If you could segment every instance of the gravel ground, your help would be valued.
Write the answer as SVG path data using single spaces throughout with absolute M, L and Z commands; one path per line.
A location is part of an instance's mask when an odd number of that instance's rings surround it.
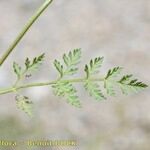
M 7 87 L 13 83 L 15 79 L 13 72 L 12 65 L 13 61 L 19 62 L 23 65 L 23 61 L 27 56 L 31 58 L 45 52 L 46 54 L 46 60 L 41 70 L 34 75 L 29 81 L 45 81 L 55 79 L 57 73 L 52 65 L 55 58 L 60 58 L 63 53 L 76 48 L 82 48 L 83 55 L 80 67 L 83 68 L 85 63 L 87 63 L 91 57 L 104 56 L 105 60 L 102 70 L 102 74 L 110 68 L 118 65 L 123 66 L 126 72 L 132 73 L 141 80 L 149 84 L 150 82 L 150 1 L 146 0 L 91 0 L 79 0 L 81 1 L 71 0 L 67 1 L 63 0 L 55 1 L 52 4 L 27 34 L 22 41 L 16 48 L 5 63 L 0 69 L 0 87 Z M 119 95 L 113 98 L 109 97 L 107 101 L 97 102 L 88 96 L 82 87 L 78 86 L 79 94 L 83 104 L 83 109 L 77 109 L 69 105 L 62 99 L 54 97 L 49 87 L 37 88 L 22 91 L 22 93 L 30 97 L 35 104 L 36 110 L 34 119 L 30 119 L 23 113 L 16 108 L 14 99 L 15 95 L 13 94 L 4 95 L 0 97 L 0 139 L 7 139 L 25 140 L 32 139 L 74 139 L 78 141 L 78 147 L 68 149 L 93 150 L 150 150 L 150 103 L 149 88 L 135 95 L 127 96 Z M 34 11 L 44 0 L 0 0 L 0 56 L 16 36 L 28 18 L 32 15 Z M 44 150 L 57 150 L 60 148 L 44 148 Z M 15 149 L 26 149 L 22 144 Z M 83 75 L 83 71 L 80 71 L 79 76 Z M 31 148 L 37 150 L 42 148 Z M 62 148 L 64 150 L 68 148 Z

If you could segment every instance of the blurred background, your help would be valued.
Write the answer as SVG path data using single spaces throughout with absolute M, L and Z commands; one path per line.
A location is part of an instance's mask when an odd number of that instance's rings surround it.
M 54 2 L 33 26 L 0 69 L 0 88 L 4 88 L 13 84 L 16 78 L 12 68 L 13 61 L 23 64 L 26 57 L 32 58 L 46 52 L 46 60 L 39 71 L 35 73 L 32 77 L 24 82 L 36 82 L 52 80 L 56 78 L 57 74 L 52 64 L 55 58 L 61 59 L 62 54 L 76 48 L 82 48 L 82 60 L 78 76 L 84 76 L 84 64 L 88 63 L 90 59 L 99 56 L 104 56 L 105 60 L 101 72 L 102 75 L 106 73 L 108 69 L 118 65 L 124 67 L 126 73 L 133 73 L 138 78 L 148 84 L 150 83 L 150 1 L 146 0 L 83 0 L 78 1 L 76 0 L 54 0 Z M 99 102 L 88 96 L 81 85 L 77 85 L 79 95 L 82 102 L 83 108 L 79 109 L 73 107 L 67 104 L 65 100 L 54 96 L 50 87 L 41 87 L 23 90 L 21 93 L 29 97 L 34 102 L 35 110 L 35 117 L 31 119 L 23 112 L 16 108 L 15 95 L 11 94 L 0 96 L 0 139 L 13 140 L 27 140 L 32 139 L 36 140 L 53 139 L 61 140 L 68 139 L 73 139 L 78 141 L 78 147 L 66 147 L 58 148 L 46 147 L 42 148 L 37 147 L 29 148 L 35 150 L 56 150 L 60 149 L 67 150 L 73 150 L 77 149 L 84 150 L 150 150 L 150 101 L 149 88 L 137 94 L 129 96 L 124 96 L 120 94 L 115 97 L 108 97 L 108 100 Z M 0 0 L 0 55 L 2 55 L 12 41 L 25 24 L 28 19 L 44 0 Z M 22 144 L 13 149 L 29 149 Z M 11 149 L 2 147 L 0 149 Z

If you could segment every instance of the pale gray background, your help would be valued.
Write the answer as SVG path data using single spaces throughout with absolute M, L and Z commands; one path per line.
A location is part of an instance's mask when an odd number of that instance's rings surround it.
M 141 80 L 149 84 L 150 82 L 150 1 L 146 0 L 69 0 L 54 0 L 53 4 L 47 10 L 27 34 L 22 41 L 0 69 L 0 87 L 6 87 L 12 84 L 15 80 L 15 76 L 11 67 L 14 60 L 23 64 L 23 60 L 28 56 L 32 58 L 44 52 L 46 53 L 46 60 L 39 72 L 35 73 L 30 81 L 45 81 L 55 79 L 57 74 L 52 65 L 54 58 L 60 58 L 63 53 L 76 48 L 82 48 L 83 56 L 79 76 L 83 75 L 83 68 L 85 63 L 88 63 L 89 59 L 99 56 L 105 56 L 105 61 L 102 69 L 102 73 L 106 72 L 109 68 L 120 65 L 126 68 L 124 72 L 132 73 Z M 83 109 L 77 109 L 69 105 L 62 98 L 61 100 L 53 95 L 50 87 L 36 88 L 25 90 L 22 93 L 27 95 L 34 101 L 36 109 L 35 119 L 30 119 L 22 112 L 17 109 L 15 103 L 14 94 L 0 96 L 0 138 L 3 139 L 45 139 L 74 139 L 78 140 L 80 146 L 75 149 L 86 150 L 150 150 L 150 102 L 149 89 L 145 90 L 138 94 L 125 97 L 119 94 L 116 98 L 109 97 L 107 101 L 97 102 L 88 95 L 81 86 L 77 86 L 79 90 L 79 95 L 83 104 Z M 32 15 L 34 11 L 44 0 L 0 0 L 0 56 L 22 28 L 27 19 Z M 17 149 L 25 149 L 20 147 Z

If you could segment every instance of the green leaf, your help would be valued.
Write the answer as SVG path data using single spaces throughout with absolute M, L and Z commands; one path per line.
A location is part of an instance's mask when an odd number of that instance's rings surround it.
M 64 73 L 66 75 L 71 75 L 75 74 L 78 70 L 79 69 L 75 66 L 80 62 L 81 54 L 81 49 L 74 49 L 74 50 L 69 52 L 68 54 L 64 54 L 63 57 L 64 62 L 66 66 L 66 69 Z
M 99 72 L 99 68 L 101 67 L 104 57 L 98 57 L 93 60 L 91 60 L 89 65 L 85 65 L 85 69 L 84 69 L 86 73 L 87 77 L 88 77 Z
M 116 67 L 114 68 L 109 70 L 105 79 L 112 79 L 118 76 L 118 74 L 119 76 L 123 68 L 121 67 Z
M 54 61 L 54 65 L 61 77 L 55 81 L 50 82 L 46 83 L 36 83 L 23 86 L 16 86 L 20 80 L 18 80 L 15 84 L 14 89 L 18 90 L 23 87 L 24 88 L 25 88 L 42 85 L 48 85 L 52 84 L 52 87 L 55 95 L 62 97 L 67 99 L 67 102 L 76 107 L 81 107 L 81 104 L 75 88 L 72 83 L 82 82 L 84 85 L 84 87 L 89 94 L 97 100 L 101 100 L 106 99 L 98 83 L 100 81 L 104 82 L 104 87 L 109 95 L 113 96 L 116 94 L 115 91 L 114 87 L 119 86 L 124 94 L 127 94 L 131 92 L 136 92 L 147 87 L 148 86 L 144 83 L 140 82 L 136 79 L 132 79 L 132 75 L 127 75 L 123 76 L 118 82 L 117 76 L 121 73 L 122 69 L 121 67 L 117 67 L 110 69 L 107 73 L 106 77 L 102 78 L 97 78 L 91 77 L 98 73 L 103 62 L 104 57 L 99 57 L 90 60 L 90 63 L 85 65 L 85 70 L 87 77 L 85 78 L 69 79 L 63 78 L 67 76 L 64 75 L 71 75 L 75 74 L 78 70 L 77 65 L 80 61 L 81 55 L 81 51 L 80 49 L 76 49 L 72 51 L 71 51 L 67 54 L 63 54 L 63 58 L 64 66 L 60 61 L 56 60 Z M 32 61 L 27 58 L 25 62 L 25 70 L 22 71 L 21 67 L 16 63 L 13 64 L 14 71 L 17 75 L 19 79 L 22 79 L 22 76 L 27 72 L 31 70 L 31 71 L 38 68 L 41 63 L 42 63 L 44 58 L 44 54 L 43 54 L 38 57 L 35 57 Z M 31 101 L 29 101 L 28 97 L 23 96 L 19 94 L 16 98 L 18 108 L 24 111 L 30 116 L 32 116 L 33 105 Z M 5 93 L 5 89 L 4 92 L 1 93 Z M 30 75 L 29 73 L 28 78 Z M 7 89 L 6 92 L 7 94 Z
M 30 66 L 30 62 L 31 63 L 29 59 L 30 58 L 26 58 L 25 63 L 26 68 L 27 70 Z
M 109 70 L 105 78 L 104 84 L 105 83 L 104 87 L 106 90 L 107 94 L 111 96 L 115 96 L 115 93 L 114 86 L 118 85 L 117 84 L 117 80 L 115 78 L 119 75 L 120 75 L 121 72 L 123 68 L 119 67 L 114 67 L 116 68 L 110 69 Z
M 145 88 L 149 86 L 145 84 L 146 83 L 141 82 L 136 79 L 131 79 L 132 77 L 132 75 L 126 75 L 122 77 L 119 82 L 119 85 L 121 89 L 123 94 L 130 94 L 132 92 L 137 92 L 144 89 Z
M 32 117 L 33 115 L 33 105 L 32 101 L 29 101 L 29 98 L 25 96 L 21 95 L 17 95 L 16 98 L 16 104 L 19 109 L 25 111 L 23 112 L 27 113 L 28 116 Z
M 22 74 L 22 70 L 20 66 L 15 62 L 13 64 L 14 73 L 15 72 L 18 78 L 20 78 L 21 74 Z
M 80 62 L 81 54 L 81 49 L 74 49 L 74 50 L 69 52 L 68 54 L 64 54 L 63 57 L 63 59 L 65 66 L 64 66 L 57 60 L 54 61 L 54 65 L 59 73 L 60 73 L 61 78 L 65 76 L 66 75 L 71 75 L 75 74 L 78 70 L 78 68 L 76 67 L 79 62 Z
M 31 61 L 30 62 L 29 58 L 26 58 L 25 64 L 26 68 L 26 71 L 29 71 L 27 72 L 31 71 L 30 72 L 33 71 L 37 70 L 42 63 L 45 57 L 45 54 L 44 53 L 40 55 L 41 56 L 36 57 Z
M 129 74 L 131 75 L 126 75 L 121 78 L 119 82 L 123 84 L 125 84 L 129 82 L 127 81 L 131 81 L 130 80 L 133 75 Z
M 54 65 L 59 73 L 60 73 L 60 76 L 63 77 L 64 72 L 63 65 L 61 65 L 61 63 L 59 61 L 55 60 L 54 63 Z
M 106 99 L 102 92 L 101 92 L 100 88 L 98 84 L 87 80 L 84 85 L 85 89 L 89 92 L 90 96 L 91 96 L 97 100 L 101 100 Z
M 31 76 L 31 72 L 37 69 L 38 69 L 38 68 L 42 63 L 44 59 L 45 55 L 46 54 L 43 54 L 39 56 L 34 58 L 31 63 L 30 59 L 29 61 L 29 58 L 26 58 L 25 63 L 25 69 L 23 69 L 15 62 L 13 63 L 13 67 L 14 71 L 16 74 L 19 80 L 21 80 L 19 79 L 25 75 L 27 77 Z M 30 74 L 27 74 L 28 73 Z
M 54 94 L 58 96 L 66 98 L 68 102 L 69 103 L 74 106 L 77 107 L 79 107 L 80 109 L 81 105 L 81 104 L 77 95 L 77 91 L 76 90 L 71 83 L 67 82 L 63 82 L 59 81 L 57 83 L 52 86 L 54 90 Z

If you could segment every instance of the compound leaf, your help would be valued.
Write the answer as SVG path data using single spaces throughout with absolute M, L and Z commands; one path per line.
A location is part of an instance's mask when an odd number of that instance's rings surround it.
M 90 63 L 85 65 L 85 71 L 87 76 L 86 78 L 72 79 L 64 79 L 65 75 L 71 75 L 75 74 L 78 70 L 77 65 L 80 61 L 81 55 L 81 49 L 73 49 L 75 50 L 71 51 L 67 54 L 63 54 L 63 58 L 64 66 L 60 61 L 56 60 L 54 61 L 54 65 L 60 75 L 60 77 L 57 81 L 51 82 L 53 90 L 55 95 L 66 98 L 68 103 L 76 107 L 81 107 L 81 104 L 75 88 L 72 83 L 75 82 L 82 82 L 84 83 L 84 87 L 89 94 L 91 96 L 97 100 L 101 100 L 106 99 L 100 88 L 99 84 L 96 82 L 103 81 L 104 83 L 104 87 L 109 95 L 113 96 L 116 94 L 115 91 L 114 87 L 119 85 L 119 86 L 124 94 L 128 94 L 132 92 L 136 92 L 145 88 L 148 87 L 145 83 L 141 82 L 140 82 L 136 79 L 132 79 L 132 75 L 126 75 L 122 77 L 118 82 L 117 78 L 120 74 L 123 68 L 121 67 L 115 67 L 111 69 L 108 70 L 106 77 L 99 79 L 101 78 L 93 78 L 92 76 L 98 74 L 99 70 L 102 65 L 104 57 L 99 57 L 90 60 Z M 44 54 L 34 58 L 31 62 L 28 57 L 25 62 L 25 70 L 22 71 L 21 67 L 16 63 L 14 61 L 13 65 L 14 71 L 19 79 L 23 79 L 21 77 L 26 73 L 29 71 L 32 71 L 36 69 L 40 66 L 43 61 L 44 57 Z M 31 101 L 30 102 L 28 97 L 20 95 L 17 95 L 16 98 L 17 107 L 25 112 L 30 116 L 32 116 L 33 107 L 33 103 Z M 30 76 L 29 74 L 28 77 Z

